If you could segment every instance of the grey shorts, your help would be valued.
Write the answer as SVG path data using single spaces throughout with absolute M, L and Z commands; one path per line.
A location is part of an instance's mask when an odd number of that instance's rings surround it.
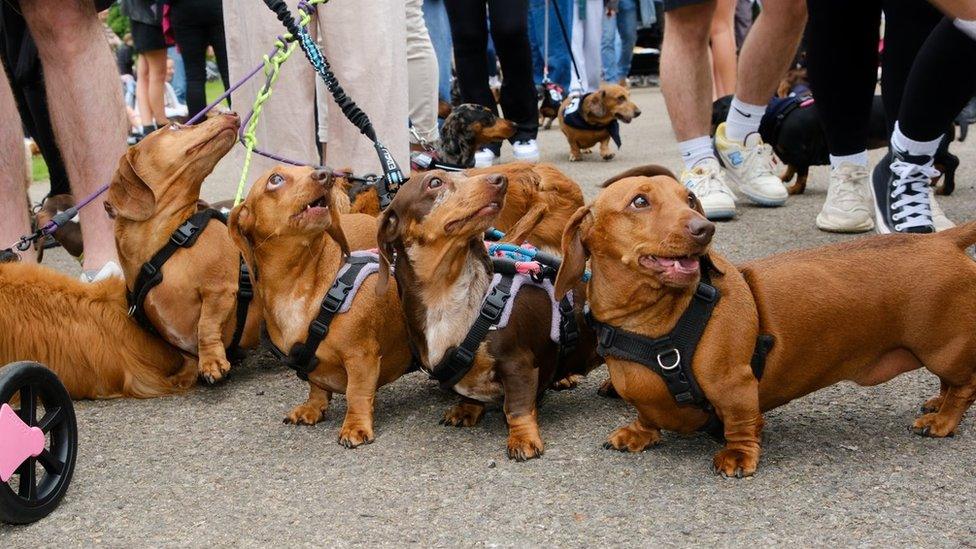
M 687 6 L 705 3 L 713 0 L 663 0 L 663 4 L 665 12 Z

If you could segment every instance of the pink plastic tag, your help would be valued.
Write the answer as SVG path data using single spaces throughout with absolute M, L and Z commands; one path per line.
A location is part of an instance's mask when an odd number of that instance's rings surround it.
M 5 403 L 0 406 L 0 481 L 7 482 L 19 466 L 29 457 L 36 457 L 44 450 L 45 442 L 45 436 L 40 428 L 27 426 L 9 405 Z

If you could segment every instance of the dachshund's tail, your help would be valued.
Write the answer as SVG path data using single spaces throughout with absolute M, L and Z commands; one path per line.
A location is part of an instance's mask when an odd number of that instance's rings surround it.
M 964 249 L 976 244 L 976 221 L 971 221 L 962 225 L 940 232 L 939 236 L 948 239 L 961 249 Z

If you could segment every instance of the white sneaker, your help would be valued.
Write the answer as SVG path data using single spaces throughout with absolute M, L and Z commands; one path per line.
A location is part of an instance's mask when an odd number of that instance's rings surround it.
M 93 283 L 105 280 L 111 277 L 124 278 L 123 272 L 118 264 L 114 261 L 109 261 L 103 265 L 99 270 L 85 270 L 80 276 L 80 281 L 87 283 Z
M 528 139 L 530 140 L 518 141 L 513 144 L 513 151 L 515 159 L 519 161 L 534 162 L 538 162 L 540 157 L 539 150 L 536 139 Z
M 495 163 L 496 157 L 494 153 L 487 148 L 476 151 L 475 156 L 475 168 L 482 168 L 491 166 Z
M 763 206 L 780 206 L 785 203 L 789 195 L 781 179 L 773 171 L 772 148 L 763 142 L 758 133 L 749 134 L 742 144 L 729 140 L 725 134 L 726 124 L 722 123 L 717 128 L 714 139 L 715 149 L 722 164 L 741 192 L 754 202 Z
M 937 232 L 945 230 L 954 227 L 956 224 L 946 217 L 943 211 L 936 200 L 934 187 L 929 187 L 929 198 L 933 224 Z
M 872 230 L 874 226 L 873 213 L 873 202 L 871 193 L 869 175 L 866 167 L 845 163 L 835 169 L 831 169 L 829 185 L 826 200 L 816 219 L 816 226 L 823 231 L 845 233 L 857 233 Z
M 730 219 L 735 216 L 735 196 L 725 183 L 718 161 L 714 159 L 708 159 L 700 162 L 692 169 L 684 172 L 681 176 L 681 182 L 696 195 L 703 208 L 706 218 L 710 220 L 721 220 Z

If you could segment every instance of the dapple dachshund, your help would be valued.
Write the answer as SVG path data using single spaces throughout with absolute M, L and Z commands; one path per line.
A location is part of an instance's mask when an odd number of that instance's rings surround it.
M 494 272 L 483 241 L 484 231 L 495 223 L 506 201 L 507 179 L 499 174 L 471 176 L 435 170 L 409 180 L 380 218 L 378 240 L 382 257 L 380 280 L 388 277 L 388 265 L 395 263 L 395 277 L 401 293 L 409 337 L 425 370 L 431 371 L 461 343 L 479 315 Z M 461 402 L 446 413 L 442 424 L 470 427 L 480 420 L 486 403 L 502 401 L 509 429 L 508 456 L 520 461 L 541 456 L 544 446 L 537 420 L 537 401 L 547 386 L 571 373 L 586 373 L 593 364 L 595 342 L 590 332 L 582 333 L 575 351 L 567 360 L 558 361 L 559 347 L 552 339 L 553 303 L 545 288 L 526 284 L 512 299 L 510 320 L 506 326 L 489 331 L 474 358 L 473 367 L 451 388 L 462 396 Z M 574 314 L 581 325 L 582 294 L 576 293 Z
M 360 214 L 340 215 L 332 201 L 333 178 L 328 172 L 302 168 L 278 166 L 260 177 L 253 185 L 246 200 L 231 212 L 229 229 L 246 258 L 255 282 L 256 295 L 262 304 L 271 342 L 287 354 L 295 343 L 305 342 L 310 323 L 320 311 L 320 305 L 350 251 L 376 247 L 376 218 Z M 370 276 L 363 280 L 347 311 L 336 314 L 314 355 L 318 362 L 308 376 L 309 394 L 306 401 L 292 410 L 285 418 L 286 423 L 313 425 L 321 420 L 334 392 L 346 394 L 347 411 L 339 436 L 339 443 L 350 448 L 374 441 L 373 405 L 376 388 L 395 380 L 405 373 L 411 364 L 411 356 L 399 300 L 393 287 L 379 295 L 375 293 L 376 277 Z
M 170 239 L 175 230 L 197 212 L 201 185 L 217 163 L 235 144 L 240 120 L 236 114 L 221 114 L 195 126 L 171 125 L 157 130 L 129 149 L 121 159 L 109 189 L 105 208 L 115 219 L 115 237 L 118 254 L 128 287 L 132 291 L 142 265 L 152 258 Z M 224 348 L 231 343 L 237 323 L 237 300 L 240 254 L 222 223 L 214 219 L 205 227 L 192 247 L 178 249 L 164 266 L 162 283 L 150 290 L 144 304 L 146 316 L 162 337 L 175 346 L 199 357 L 200 376 L 207 382 L 214 383 L 224 378 L 231 368 Z M 249 348 L 257 345 L 260 325 L 260 307 L 251 302 L 240 347 Z
M 652 339 L 670 332 L 691 301 L 703 269 L 708 268 L 720 296 L 693 356 L 692 374 L 724 427 L 725 447 L 714 458 L 714 469 L 726 476 L 753 475 L 759 462 L 762 412 L 843 380 L 871 387 L 923 366 L 941 378 L 942 394 L 924 404 L 925 413 L 914 422 L 912 431 L 925 436 L 950 437 L 976 396 L 976 339 L 968 328 L 976 323 L 971 295 L 976 294 L 976 264 L 963 251 L 976 241 L 976 222 L 931 235 L 891 235 L 871 237 L 814 249 L 784 253 L 735 267 L 709 248 L 714 228 L 703 216 L 696 198 L 665 169 L 649 165 L 613 178 L 592 205 L 580 209 L 567 227 L 563 240 L 564 260 L 557 282 L 557 296 L 579 278 L 588 257 L 592 271 L 588 297 L 593 319 Z M 703 408 L 677 404 L 659 375 L 641 364 L 607 356 L 613 388 L 639 412 L 636 421 L 611 433 L 606 446 L 635 453 L 661 442 L 661 428 L 686 433 L 700 429 L 711 419 Z M 756 372 L 751 368 L 759 334 L 772 340 L 763 368 Z M 804 284 L 797 285 L 797 274 L 802 272 Z

